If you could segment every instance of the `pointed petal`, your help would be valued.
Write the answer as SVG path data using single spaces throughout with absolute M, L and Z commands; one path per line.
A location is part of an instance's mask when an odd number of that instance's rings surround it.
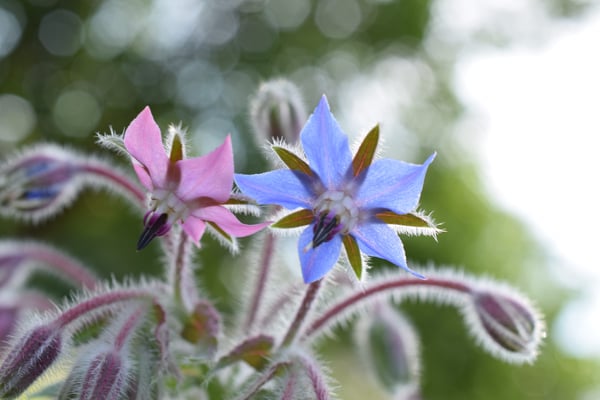
M 308 284 L 320 279 L 329 271 L 333 268 L 340 255 L 342 241 L 340 235 L 336 235 L 329 241 L 323 243 L 316 248 L 308 247 L 312 242 L 313 234 L 313 223 L 304 230 L 299 239 L 298 248 L 304 282 Z
M 208 154 L 204 156 L 180 160 L 176 164 L 181 172 L 181 179 L 177 193 L 178 197 L 184 201 L 205 197 L 213 199 L 220 203 L 228 201 L 233 182 L 233 154 L 230 136 L 227 136 L 223 144 Z
M 211 206 L 202 207 L 194 211 L 192 215 L 205 221 L 209 221 L 213 222 L 221 229 L 225 232 L 235 237 L 245 237 L 257 232 L 270 224 L 270 221 L 252 225 L 245 224 L 239 221 L 231 211 L 220 205 L 215 205 Z
M 348 143 L 348 138 L 342 131 L 337 122 L 329 110 L 329 106 L 324 95 L 320 102 L 304 127 L 301 133 L 301 138 L 305 154 L 313 171 L 317 173 L 325 186 L 329 189 L 334 189 L 340 186 L 352 162 L 352 157 Z
M 428 166 L 436 156 L 434 152 L 422 165 L 417 165 L 389 159 L 376 160 L 367 170 L 367 174 L 356 195 L 357 205 L 362 208 L 377 208 L 388 209 L 398 214 L 405 214 L 414 210 L 418 204 Z
M 199 246 L 201 238 L 206 228 L 205 222 L 200 218 L 191 215 L 183 222 L 182 227 L 183 229 L 197 246 Z
M 424 277 L 409 268 L 407 264 L 406 257 L 403 245 L 398 235 L 393 230 L 383 223 L 366 223 L 356 228 L 350 233 L 357 241 L 360 249 L 367 255 L 382 258 L 406 270 L 419 278 L 424 279 Z
M 151 190 L 155 187 L 163 188 L 165 184 L 168 159 L 162 142 L 160 130 L 154 119 L 148 106 L 129 124 L 125 132 L 124 139 L 125 147 L 133 159 L 133 163 L 135 171 L 140 181 L 147 189 Z
M 307 188 L 309 182 L 302 182 L 302 180 L 308 181 L 308 177 L 299 173 L 283 169 L 254 175 L 235 174 L 235 181 L 237 185 L 244 194 L 254 199 L 260 204 L 273 204 L 280 205 L 288 209 L 294 209 L 298 207 L 307 208 L 311 208 L 311 204 L 314 196 Z

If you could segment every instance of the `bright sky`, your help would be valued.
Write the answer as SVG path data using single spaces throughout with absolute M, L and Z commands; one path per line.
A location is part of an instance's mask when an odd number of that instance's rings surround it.
M 568 286 L 579 290 L 580 296 L 567 305 L 555 325 L 550 327 L 550 335 L 567 351 L 578 356 L 600 356 L 600 258 L 596 230 L 600 223 L 599 167 L 595 164 L 598 158 L 600 127 L 600 54 L 598 50 L 600 34 L 600 9 L 581 20 L 562 23 L 544 45 L 504 49 L 470 55 L 458 65 L 456 80 L 457 90 L 468 107 L 484 118 L 486 131 L 481 156 L 490 189 L 497 201 L 531 225 L 535 233 L 558 260 L 557 278 Z

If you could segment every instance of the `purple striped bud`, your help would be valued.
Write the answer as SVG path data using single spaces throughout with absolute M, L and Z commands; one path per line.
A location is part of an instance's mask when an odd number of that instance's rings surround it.
M 56 213 L 74 198 L 78 185 L 74 185 L 74 178 L 78 171 L 76 156 L 58 147 L 49 145 L 34 148 L 7 162 L 0 167 L 0 213 L 9 216 L 18 216 L 36 220 Z
M 478 341 L 482 343 L 483 347 L 492 354 L 508 361 L 519 363 L 531 362 L 536 358 L 540 344 L 545 334 L 544 323 L 536 310 L 524 297 L 506 290 L 502 291 L 484 290 L 474 292 L 472 299 L 474 312 L 472 327 L 472 331 Z
M 299 89 L 292 82 L 282 79 L 277 79 L 262 84 L 250 105 L 251 111 L 251 120 L 252 126 L 259 143 L 262 145 L 265 140 L 271 141 L 275 139 L 285 139 L 286 142 L 293 144 L 298 141 L 300 132 L 307 117 L 307 113 L 302 100 Z
M 127 392 L 129 385 L 130 363 L 123 357 L 122 353 L 115 350 L 99 353 L 89 364 L 81 385 L 81 391 L 78 398 L 81 400 L 94 400 L 98 399 L 109 400 L 118 400 Z
M 5 399 L 10 399 L 18 397 L 23 392 L 51 366 L 61 353 L 62 347 L 61 331 L 52 325 L 42 325 L 31 330 L 14 344 L 0 367 L 0 398 Z

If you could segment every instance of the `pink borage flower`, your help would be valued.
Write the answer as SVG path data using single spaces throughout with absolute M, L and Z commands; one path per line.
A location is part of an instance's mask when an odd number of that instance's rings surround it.
M 165 235 L 176 221 L 180 222 L 185 233 L 198 245 L 208 223 L 225 236 L 236 237 L 248 236 L 262 229 L 266 224 L 247 225 L 240 222 L 224 205 L 230 199 L 234 171 L 231 139 L 228 135 L 223 144 L 205 156 L 189 158 L 185 158 L 185 149 L 180 130 L 173 127 L 169 130 L 168 147 L 163 144 L 160 130 L 148 106 L 130 123 L 125 132 L 124 145 L 132 160 L 134 169 L 141 183 L 149 192 L 149 208 L 144 218 L 145 228 L 141 235 L 137 244 L 138 251 L 147 246 L 154 237 Z

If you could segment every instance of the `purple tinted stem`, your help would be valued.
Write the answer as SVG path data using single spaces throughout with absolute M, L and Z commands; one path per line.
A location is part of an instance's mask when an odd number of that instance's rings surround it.
M 408 287 L 436 287 L 464 293 L 471 293 L 471 288 L 465 284 L 457 281 L 433 278 L 425 280 L 412 278 L 402 278 L 400 279 L 383 282 L 367 288 L 359 292 L 336 304 L 326 311 L 317 319 L 313 321 L 303 334 L 302 340 L 305 340 L 328 323 L 338 315 L 342 313 L 348 308 L 373 296 L 386 292 Z
M 101 307 L 124 301 L 137 300 L 141 300 L 145 299 L 149 300 L 153 300 L 154 296 L 151 292 L 142 290 L 118 290 L 98 295 L 76 305 L 69 309 L 59 316 L 55 322 L 61 328 L 87 313 L 95 310 Z
M 274 235 L 270 233 L 267 233 L 264 243 L 260 266 L 260 271 L 253 294 L 252 295 L 251 304 L 245 323 L 245 330 L 247 331 L 251 329 L 255 321 L 258 311 L 260 307 L 273 258 L 274 251 L 274 247 L 276 239 Z
M 98 163 L 99 164 L 87 164 L 81 166 L 81 170 L 93 174 L 110 181 L 116 184 L 127 193 L 133 197 L 140 206 L 145 207 L 145 193 L 140 189 L 138 185 L 133 182 L 125 176 L 114 171 L 110 168 L 102 165 Z
M 26 257 L 46 263 L 53 267 L 58 271 L 68 278 L 88 289 L 93 289 L 97 283 L 97 278 L 85 267 L 71 258 L 51 248 L 41 245 L 32 244 L 23 246 L 22 250 Z
M 313 303 L 317 296 L 322 280 L 317 280 L 309 285 L 303 300 L 291 325 L 282 343 L 283 347 L 290 345 L 294 340 Z

